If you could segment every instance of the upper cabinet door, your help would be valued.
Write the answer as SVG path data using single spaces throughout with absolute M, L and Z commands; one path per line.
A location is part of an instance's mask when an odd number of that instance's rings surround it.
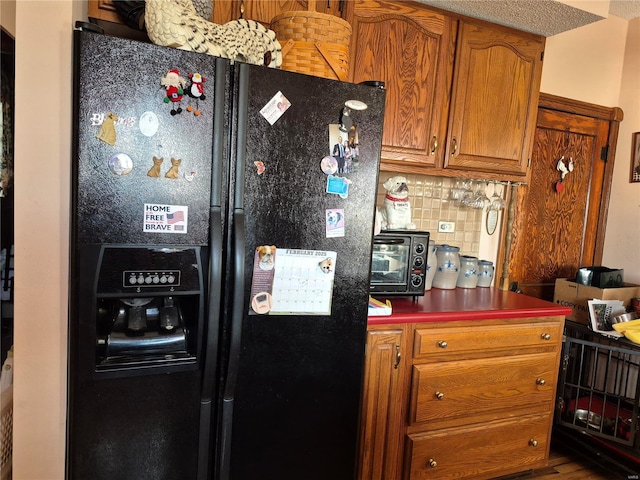
M 526 177 L 534 133 L 541 75 L 544 38 L 499 27 L 461 21 L 458 41 L 445 161 L 445 167 L 476 172 L 484 172 Z
M 456 23 L 450 17 L 425 9 L 421 5 L 408 2 L 391 2 L 368 0 L 356 1 L 353 13 L 349 80 L 356 83 L 371 80 L 384 80 L 387 93 L 384 124 L 382 158 L 383 168 L 424 172 L 425 167 L 441 166 L 445 142 L 447 114 L 449 103 L 449 87 L 451 83 Z

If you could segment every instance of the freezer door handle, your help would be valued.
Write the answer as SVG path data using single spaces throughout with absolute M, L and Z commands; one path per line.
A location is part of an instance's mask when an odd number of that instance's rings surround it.
M 233 300 L 228 365 L 223 395 L 222 410 L 220 456 L 220 479 L 229 479 L 234 398 L 238 373 L 241 342 L 242 326 L 245 311 L 244 306 L 244 292 L 245 272 L 244 257 L 246 240 L 244 235 L 245 229 L 244 211 L 237 209 L 233 214 L 234 222 L 233 289 Z

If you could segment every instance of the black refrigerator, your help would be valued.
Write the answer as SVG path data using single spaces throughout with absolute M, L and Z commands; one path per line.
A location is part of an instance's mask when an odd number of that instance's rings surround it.
M 357 85 L 251 65 L 190 52 L 75 30 L 73 175 L 70 288 L 67 457 L 68 480 L 156 480 L 221 479 L 336 480 L 356 478 L 361 388 L 365 350 L 371 252 L 385 94 L 380 85 Z

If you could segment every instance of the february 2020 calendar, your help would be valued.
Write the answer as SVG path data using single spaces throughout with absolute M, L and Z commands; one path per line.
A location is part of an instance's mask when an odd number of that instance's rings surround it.
M 336 252 L 330 251 L 277 248 L 273 246 L 261 246 L 256 249 L 253 273 L 250 314 L 269 314 L 287 315 L 291 314 L 308 315 L 330 315 L 337 256 Z

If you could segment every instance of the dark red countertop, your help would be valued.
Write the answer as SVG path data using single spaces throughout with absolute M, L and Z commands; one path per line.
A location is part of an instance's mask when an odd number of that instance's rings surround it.
M 481 288 L 469 289 L 459 288 L 448 290 L 433 288 L 422 297 L 401 297 L 373 297 L 384 302 L 388 298 L 392 305 L 392 314 L 388 316 L 369 316 L 368 325 L 376 325 L 423 322 L 435 322 L 459 320 L 475 320 L 520 318 L 544 316 L 571 315 L 572 311 L 569 307 L 565 307 L 529 296 L 495 288 Z

